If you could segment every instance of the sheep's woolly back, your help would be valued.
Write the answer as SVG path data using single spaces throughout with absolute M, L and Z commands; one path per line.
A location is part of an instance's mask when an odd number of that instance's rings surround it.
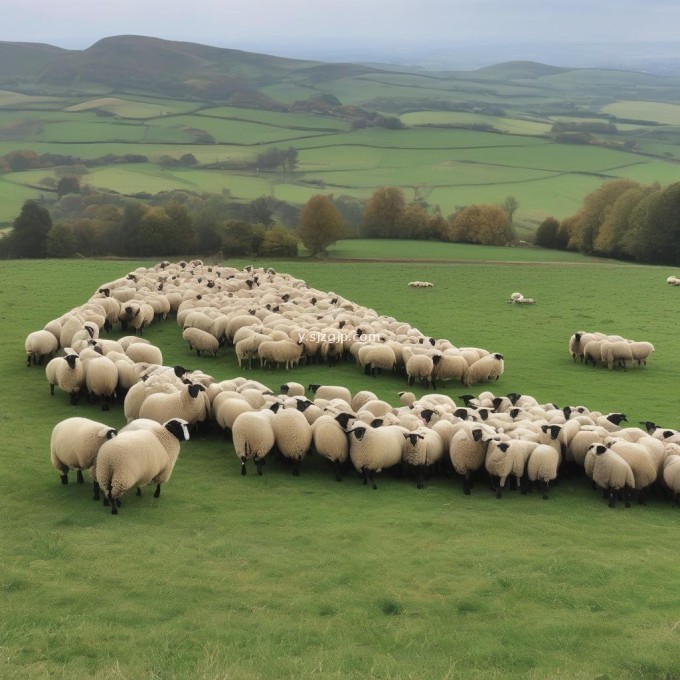
M 262 459 L 270 452 L 275 443 L 275 438 L 272 423 L 274 414 L 271 410 L 258 411 L 247 411 L 240 414 L 234 419 L 232 430 L 233 442 L 236 455 L 242 462 L 251 459 Z
M 272 423 L 276 444 L 282 455 L 293 460 L 301 460 L 309 450 L 312 439 L 312 430 L 303 413 L 293 409 L 282 409 L 275 414 Z
M 152 394 L 145 398 L 139 410 L 139 417 L 155 420 L 160 424 L 174 418 L 182 419 L 192 424 L 202 420 L 205 414 L 205 403 L 198 390 L 195 397 L 191 397 L 192 385 L 187 385 L 178 392 L 171 394 L 159 393 Z
M 326 458 L 332 462 L 344 463 L 347 459 L 349 454 L 349 446 L 346 433 L 339 423 L 331 416 L 327 415 L 323 415 L 316 419 L 312 426 L 313 444 L 317 453 Z
M 527 463 L 527 475 L 530 481 L 539 481 L 548 482 L 556 479 L 560 458 L 558 451 L 553 447 L 547 444 L 538 444 L 530 453 Z
M 397 465 L 401 460 L 404 434 L 409 432 L 398 425 L 393 425 L 377 428 L 365 427 L 362 439 L 357 439 L 357 429 L 350 430 L 350 457 L 354 466 L 357 471 L 370 470 L 378 473 L 383 469 Z
M 634 488 L 635 484 L 634 476 L 632 470 L 627 462 L 616 453 L 607 448 L 603 453 L 595 454 L 593 463 L 592 476 L 593 481 L 599 486 L 604 489 L 621 489 L 625 487 Z M 604 445 L 594 445 L 590 447 L 589 452 L 594 452 L 594 447 Z
M 219 342 L 216 337 L 207 331 L 197 327 L 189 327 L 184 329 L 182 336 L 185 341 L 190 345 L 191 349 L 201 352 L 209 352 L 216 356 L 219 348 Z
M 94 462 L 101 446 L 112 436 L 116 433 L 115 429 L 105 424 L 82 417 L 72 417 L 59 422 L 53 429 L 50 441 L 50 452 L 52 465 L 58 470 L 64 472 L 64 466 L 70 469 L 90 469 Z

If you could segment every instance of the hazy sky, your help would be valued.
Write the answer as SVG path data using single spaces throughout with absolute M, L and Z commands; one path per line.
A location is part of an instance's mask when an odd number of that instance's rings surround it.
M 365 50 L 374 47 L 399 50 L 427 45 L 441 50 L 472 43 L 499 43 L 521 45 L 564 43 L 663 41 L 677 42 L 680 23 L 680 2 L 676 0 L 480 0 L 27 0 L 0 0 L 0 40 L 47 43 L 63 47 L 82 49 L 104 37 L 123 34 L 135 34 L 278 54 L 306 54 L 314 50 L 342 51 Z

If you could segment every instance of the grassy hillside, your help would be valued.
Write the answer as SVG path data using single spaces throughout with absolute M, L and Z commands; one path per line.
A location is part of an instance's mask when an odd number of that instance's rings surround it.
M 583 479 L 562 480 L 549 501 L 512 494 L 497 502 L 482 482 L 465 498 L 457 480 L 432 479 L 422 492 L 409 480 L 382 475 L 374 492 L 350 475 L 339 485 L 323 459 L 308 457 L 298 479 L 270 460 L 263 476 L 242 476 L 230 442 L 215 432 L 185 443 L 173 477 L 156 500 L 146 487 L 142 496 L 126 495 L 118 518 L 90 499 L 90 487 L 62 486 L 49 461 L 48 439 L 54 423 L 75 413 L 122 425 L 121 406 L 106 414 L 86 402 L 74 409 L 60 392 L 51 397 L 41 368 L 26 368 L 22 344 L 26 333 L 84 300 L 103 282 L 121 276 L 145 262 L 6 262 L 0 270 L 0 302 L 8 314 L 0 329 L 0 365 L 8 388 L 0 392 L 0 446 L 4 557 L 0 565 L 2 677 L 10 679 L 217 678 L 480 678 L 674 678 L 680 649 L 677 584 L 680 574 L 676 546 L 677 509 L 657 499 L 645 507 L 611 510 Z M 437 335 L 506 352 L 507 371 L 491 388 L 498 393 L 521 391 L 545 400 L 627 411 L 630 422 L 650 418 L 667 426 L 680 427 L 674 396 L 680 351 L 665 312 L 676 304 L 678 290 L 665 285 L 665 269 L 574 261 L 566 265 L 453 263 L 449 264 L 254 262 L 304 277 L 311 286 L 336 292 Z M 646 368 L 612 372 L 573 364 L 566 349 L 569 334 L 580 327 L 651 339 L 658 348 Z M 275 388 L 284 380 L 346 384 L 354 391 L 367 387 L 396 403 L 396 392 L 406 387 L 403 377 L 366 378 L 354 365 L 250 373 Z M 147 337 L 163 349 L 166 362 L 195 366 L 221 379 L 238 374 L 231 350 L 199 360 L 186 349 L 174 320 L 150 327 Z M 537 305 L 520 309 L 504 302 L 514 289 L 537 297 Z M 434 288 L 416 291 L 405 286 L 413 278 L 432 280 Z M 467 249 L 450 248 L 445 259 L 462 260 Z M 449 384 L 442 390 L 456 398 L 461 386 Z
M 498 203 L 510 194 L 520 202 L 515 218 L 523 235 L 530 234 L 548 214 L 561 218 L 574 213 L 585 195 L 607 179 L 629 178 L 645 183 L 666 184 L 677 180 L 680 146 L 678 79 L 595 69 L 566 69 L 530 62 L 513 62 L 468 72 L 430 73 L 347 64 L 325 64 L 137 36 L 119 36 L 102 40 L 84 51 L 61 50 L 47 46 L 3 43 L 0 47 L 5 58 L 0 79 L 0 156 L 18 149 L 65 154 L 90 160 L 107 154 L 142 154 L 150 161 L 144 166 L 100 168 L 84 181 L 118 192 L 168 190 L 191 187 L 199 191 L 227 188 L 243 202 L 265 194 L 300 203 L 319 191 L 365 198 L 382 185 L 400 186 L 410 199 L 416 190 L 446 214 L 474 202 Z M 40 180 L 56 171 L 47 168 L 29 173 L 10 172 L 0 186 L 0 223 L 10 223 L 24 195 L 39 195 Z M 256 156 L 268 148 L 294 146 L 298 152 L 298 169 L 284 174 L 256 169 Z M 566 144 L 551 132 L 555 122 L 573 126 L 611 123 L 617 127 L 592 134 L 589 145 Z M 188 171 L 160 167 L 161 157 L 193 153 L 200 165 Z M 375 124 L 378 115 L 398 117 L 406 129 L 387 129 Z

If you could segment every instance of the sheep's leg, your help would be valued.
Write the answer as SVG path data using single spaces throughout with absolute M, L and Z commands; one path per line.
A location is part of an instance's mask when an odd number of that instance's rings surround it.
M 55 386 L 54 384 L 50 384 L 50 395 L 53 396 L 54 396 L 54 390 Z
M 414 384 L 415 380 L 414 376 L 408 376 L 408 378 L 407 382 L 408 386 L 412 386 Z
M 153 495 L 154 498 L 159 498 L 161 490 L 161 484 L 157 484 L 156 490 L 155 491 Z
M 463 487 L 463 491 L 464 495 L 470 495 L 471 491 L 470 490 L 470 473 L 466 472 L 463 477 L 462 483 Z
M 502 493 L 504 489 L 507 477 L 499 477 L 498 484 L 496 491 L 496 496 L 497 500 L 502 498 Z
M 292 468 L 292 472 L 293 476 L 299 476 L 300 472 L 300 461 L 298 460 L 294 460 L 293 463 Z
M 543 492 L 542 498 L 545 500 L 549 499 L 548 498 L 549 483 L 545 480 L 540 480 L 539 485 L 540 490 Z
M 646 494 L 647 488 L 644 488 L 639 491 L 638 498 L 638 504 L 642 505 L 646 505 Z
M 95 479 L 93 482 L 93 500 L 96 501 L 100 500 L 100 488 L 98 483 Z
M 246 456 L 242 456 L 241 459 L 241 475 L 245 477 L 247 473 L 246 464 L 247 459 Z
M 610 487 L 608 495 L 609 497 L 609 502 L 608 504 L 610 508 L 614 508 L 616 503 L 616 490 Z
M 76 478 L 78 484 L 83 484 L 84 482 L 84 478 L 82 472 L 82 470 L 77 470 Z
M 138 496 L 138 497 L 142 495 L 142 492 L 140 487 L 137 487 L 136 490 L 136 496 Z
M 337 459 L 334 463 L 335 471 L 335 477 L 337 482 L 343 482 L 341 466 L 340 462 Z
M 371 365 L 368 363 L 366 363 L 364 368 L 364 372 L 366 376 L 370 376 L 373 375 L 372 372 Z
M 261 459 L 257 458 L 255 458 L 255 462 L 257 474 L 262 477 L 263 472 L 262 468 L 265 463 L 265 461 Z
M 416 481 L 417 479 L 417 488 L 419 489 L 423 489 L 425 488 L 424 477 L 424 466 L 420 465 L 418 467 Z
M 373 491 L 374 490 L 377 490 L 377 486 L 374 480 L 373 473 L 373 471 L 369 470 L 368 472 L 368 476 L 371 482 Z

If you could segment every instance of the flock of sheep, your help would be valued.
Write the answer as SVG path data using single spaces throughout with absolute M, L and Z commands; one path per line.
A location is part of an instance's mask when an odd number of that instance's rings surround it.
M 251 460 L 260 475 L 266 458 L 276 456 L 298 474 L 305 457 L 312 452 L 329 460 L 339 480 L 349 467 L 375 488 L 375 475 L 385 469 L 406 467 L 414 472 L 420 488 L 429 474 L 460 474 L 465 493 L 469 493 L 474 472 L 486 471 L 499 498 L 510 479 L 524 491 L 538 485 L 545 498 L 559 471 L 581 468 L 606 492 L 613 506 L 619 491 L 628 503 L 634 491 L 643 502 L 647 491 L 656 485 L 680 499 L 680 434 L 648 424 L 646 429 L 620 427 L 624 415 L 592 413 L 583 406 L 561 409 L 524 395 L 496 396 L 489 392 L 461 397 L 464 405 L 435 392 L 418 399 L 410 392 L 400 393 L 401 406 L 393 406 L 366 389 L 352 395 L 345 386 L 284 384 L 277 394 L 256 380 L 239 377 L 220 381 L 203 372 L 163 365 L 162 351 L 140 336 L 147 325 L 174 312 L 187 341 L 195 350 L 217 352 L 220 345 L 233 344 L 240 366 L 257 357 L 262 365 L 296 366 L 301 361 L 333 362 L 352 357 L 370 376 L 381 370 L 404 370 L 410 385 L 417 379 L 434 388 L 436 380 L 457 377 L 465 384 L 497 378 L 503 371 L 503 356 L 476 348 L 456 348 L 450 342 L 427 337 L 409 325 L 357 305 L 337 295 L 312 289 L 303 281 L 270 269 L 208 267 L 196 261 L 140 268 L 125 277 L 100 286 L 86 303 L 53 320 L 25 340 L 29 366 L 62 347 L 65 355 L 53 358 L 44 368 L 53 394 L 56 386 L 78 403 L 81 393 L 102 401 L 103 409 L 124 394 L 123 407 L 128 424 L 119 431 L 86 418 L 70 418 L 55 426 L 51 446 L 52 463 L 67 484 L 69 469 L 90 470 L 96 498 L 103 489 L 105 502 L 116 514 L 123 492 L 153 482 L 159 486 L 168 480 L 189 427 L 199 429 L 212 421 L 231 435 L 244 475 Z M 99 335 L 116 324 L 135 333 L 112 341 Z
M 571 336 L 569 340 L 569 351 L 574 361 L 578 359 L 582 363 L 595 365 L 599 364 L 606 365 L 610 370 L 616 367 L 622 367 L 625 371 L 629 365 L 646 366 L 647 360 L 655 348 L 652 343 L 645 341 L 635 341 L 624 338 L 619 335 L 609 335 L 599 332 L 591 332 L 579 331 Z

